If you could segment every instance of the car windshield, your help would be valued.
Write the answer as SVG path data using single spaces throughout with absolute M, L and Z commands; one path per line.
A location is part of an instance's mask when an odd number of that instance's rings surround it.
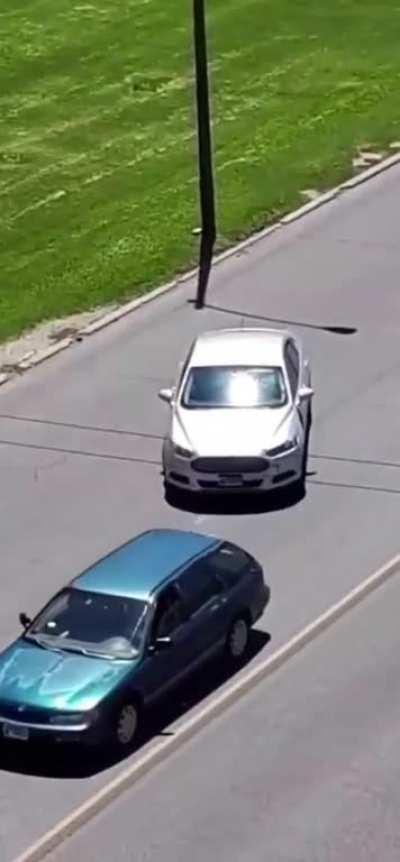
M 142 645 L 148 609 L 148 604 L 138 599 L 121 597 L 85 591 L 74 588 L 67 588 L 54 598 L 36 619 L 27 631 L 26 636 L 47 647 L 116 659 L 131 659 L 137 655 Z
M 182 400 L 183 406 L 191 409 L 276 407 L 282 406 L 287 402 L 287 397 L 282 369 L 278 367 L 249 367 L 243 366 L 231 367 L 193 367 L 190 371 L 184 388 Z

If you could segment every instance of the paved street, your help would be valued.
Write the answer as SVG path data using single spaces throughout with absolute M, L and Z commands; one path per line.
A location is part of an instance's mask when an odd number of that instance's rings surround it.
M 398 676 L 400 581 L 396 579 L 379 591 L 238 704 L 140 784 L 126 794 L 52 856 L 53 862 L 96 862 L 100 859 L 115 859 L 119 862 L 202 862 L 212 858 L 227 862 L 364 862 L 398 862 L 400 854 L 400 832 L 398 816 L 400 801 L 400 760 L 398 752 L 398 733 L 400 702 Z
M 398 221 L 400 169 L 396 168 L 216 267 L 208 298 L 213 307 L 197 313 L 188 301 L 194 294 L 193 284 L 185 285 L 0 390 L 0 538 L 4 561 L 1 575 L 0 646 L 16 635 L 18 611 L 32 612 L 71 576 L 99 556 L 148 526 L 178 526 L 218 534 L 243 544 L 263 562 L 272 588 L 272 604 L 259 628 L 272 639 L 260 636 L 254 662 L 280 645 L 399 550 L 400 481 L 399 292 L 400 251 Z M 313 382 L 316 393 L 307 496 L 297 504 L 283 509 L 283 500 L 248 504 L 222 503 L 192 512 L 173 509 L 164 502 L 160 472 L 160 440 L 167 422 L 167 409 L 156 397 L 159 388 L 171 382 L 178 362 L 195 334 L 208 327 L 240 324 L 271 325 L 286 321 L 304 337 L 313 360 Z M 7 862 L 120 770 L 122 765 L 99 764 L 85 774 L 84 764 L 63 763 L 43 752 L 31 756 L 19 747 L 0 751 L 0 861 Z M 263 685 L 238 712 L 238 721 L 258 719 L 267 693 Z M 174 793 L 183 774 L 175 759 L 165 767 Z M 335 335 L 322 330 L 323 325 L 356 327 L 354 335 Z M 324 715 L 316 711 L 307 734 L 323 733 Z M 315 816 L 310 793 L 307 806 L 295 811 L 311 821 Z M 190 747 L 207 772 L 207 758 L 195 740 Z M 341 672 L 333 648 L 328 648 L 333 674 Z M 240 793 L 253 798 L 252 774 Z M 311 651 L 302 672 L 302 680 L 313 667 Z M 316 646 L 317 666 L 326 656 L 325 647 Z M 250 844 L 240 858 L 257 859 Z M 195 710 L 198 694 L 184 699 Z M 384 636 L 389 656 L 390 632 L 384 625 Z M 212 698 L 206 679 L 199 691 Z M 223 763 L 229 755 L 229 747 L 220 746 Z M 226 715 L 221 721 L 227 734 L 230 725 Z M 301 705 L 292 700 L 293 716 Z M 169 722 L 168 708 L 160 724 Z M 377 720 L 376 708 L 368 720 Z

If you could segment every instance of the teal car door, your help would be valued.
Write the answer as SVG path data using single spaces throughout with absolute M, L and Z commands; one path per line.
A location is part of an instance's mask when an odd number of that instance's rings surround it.
M 165 587 L 158 597 L 156 603 L 145 655 L 140 674 L 140 687 L 143 692 L 146 701 L 151 701 L 165 694 L 185 676 L 188 668 L 192 661 L 194 650 L 191 621 L 188 619 L 184 599 L 176 583 L 174 582 Z M 157 639 L 165 639 L 164 643 L 157 643 Z
M 194 563 L 178 579 L 178 584 L 184 598 L 191 638 L 191 653 L 196 664 L 207 658 L 219 646 L 226 636 L 228 625 L 227 602 L 227 594 L 222 583 L 213 567 L 209 564 L 208 559 L 205 558 Z

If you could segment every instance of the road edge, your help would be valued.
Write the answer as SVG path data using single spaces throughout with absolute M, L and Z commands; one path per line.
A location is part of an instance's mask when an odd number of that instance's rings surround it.
M 8 381 L 53 357 L 73 344 L 79 342 L 118 321 L 150 302 L 155 300 L 190 280 L 197 274 L 197 267 L 141 296 L 127 302 L 110 312 L 106 313 L 96 320 L 80 329 L 73 335 L 62 339 L 56 344 L 39 351 L 32 357 L 15 364 L 14 370 L 0 373 L 0 386 Z M 344 192 L 349 191 L 366 182 L 400 163 L 400 151 L 377 163 L 337 186 L 319 195 L 312 200 L 283 217 L 275 223 L 251 235 L 242 241 L 215 256 L 213 262 L 213 268 L 233 256 L 239 255 L 277 230 L 304 217 L 332 201 Z
M 298 653 L 369 595 L 383 584 L 400 569 L 400 553 L 383 565 L 311 623 L 304 628 L 268 658 L 240 676 L 240 678 L 183 724 L 173 735 L 158 743 L 147 753 L 68 815 L 19 856 L 14 862 L 41 862 L 47 855 L 58 847 L 107 807 L 118 797 L 134 785 L 137 781 L 193 737 L 208 723 L 219 716 L 263 680 L 270 676 L 291 658 Z

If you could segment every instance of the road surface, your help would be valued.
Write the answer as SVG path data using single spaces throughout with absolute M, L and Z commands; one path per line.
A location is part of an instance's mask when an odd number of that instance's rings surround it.
M 215 268 L 208 298 L 213 307 L 198 313 L 188 301 L 194 295 L 194 284 L 185 285 L 3 388 L 0 393 L 0 536 L 3 559 L 1 578 L 0 647 L 18 633 L 18 611 L 34 612 L 62 584 L 91 561 L 150 526 L 174 526 L 212 532 L 243 544 L 263 562 L 272 588 L 272 606 L 261 623 L 254 663 L 275 649 L 399 550 L 400 481 L 399 296 L 400 249 L 398 223 L 400 168 L 395 168 Z M 313 382 L 316 393 L 307 496 L 288 508 L 281 499 L 241 506 L 229 501 L 188 512 L 172 508 L 164 501 L 160 465 L 160 440 L 167 423 L 167 408 L 157 398 L 157 389 L 172 382 L 178 361 L 196 333 L 209 327 L 288 324 L 304 337 L 313 361 Z M 100 762 L 85 773 L 85 764 L 17 748 L 0 753 L 0 861 L 8 862 L 123 768 Z M 182 714 L 204 696 L 212 697 L 212 687 L 220 681 L 211 679 L 182 699 L 177 708 Z M 354 335 L 335 335 L 323 330 L 323 325 L 354 327 Z M 171 714 L 167 709 L 158 724 L 167 725 Z

